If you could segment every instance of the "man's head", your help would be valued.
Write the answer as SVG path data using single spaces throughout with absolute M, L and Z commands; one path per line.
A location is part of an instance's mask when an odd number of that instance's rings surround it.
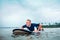
M 26 25 L 29 26 L 31 26 L 31 20 L 29 19 L 26 20 Z

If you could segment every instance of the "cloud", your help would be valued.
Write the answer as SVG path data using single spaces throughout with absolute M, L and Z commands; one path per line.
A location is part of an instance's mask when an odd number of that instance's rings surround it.
M 15 26 L 15 28 L 18 23 L 18 26 L 20 22 L 20 24 L 24 23 L 24 20 L 26 20 L 28 18 L 26 17 L 30 11 L 23 8 L 18 4 L 12 4 L 4 3 L 2 9 L 2 22 L 4 26 Z M 30 18 L 30 17 L 29 16 L 29 18 Z M 23 21 L 22 21 L 22 20 L 23 20 Z
M 2 22 L 4 26 L 12 26 L 10 25 L 14 26 L 16 26 L 14 27 L 24 24 L 26 19 L 31 19 L 33 21 L 31 22 L 43 23 L 41 22 L 46 23 L 44 22 L 48 23 L 51 22 L 52 23 L 56 22 L 60 22 L 60 14 L 59 16 L 60 12 L 60 2 L 59 4 L 58 0 L 52 0 L 54 1 L 50 0 L 12 0 L 8 1 L 10 0 L 5 1 L 3 0 L 2 3 Z M 7 24 L 8 24 L 9 25 L 7 25 Z M 17 24 L 18 24 L 19 25 L 17 25 Z M 13 25 L 12 25 L 12 24 L 13 24 Z

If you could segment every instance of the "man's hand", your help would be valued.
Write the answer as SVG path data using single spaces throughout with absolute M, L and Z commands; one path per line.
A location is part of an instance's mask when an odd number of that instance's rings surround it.
M 34 26 L 34 31 L 32 32 L 38 32 L 37 28 L 35 27 Z
M 41 23 L 38 28 L 38 32 L 39 31 L 43 29 Z

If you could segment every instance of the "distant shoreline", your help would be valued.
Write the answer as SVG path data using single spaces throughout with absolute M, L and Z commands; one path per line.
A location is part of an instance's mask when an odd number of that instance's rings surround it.
M 18 27 L 0 27 L 1 28 L 20 28 Z M 60 28 L 60 27 L 42 27 L 45 28 Z

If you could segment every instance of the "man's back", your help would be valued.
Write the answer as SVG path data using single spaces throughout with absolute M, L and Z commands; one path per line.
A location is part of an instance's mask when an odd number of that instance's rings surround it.
M 26 26 L 28 25 L 23 25 L 22 28 L 27 28 L 31 31 L 34 31 L 34 27 L 36 27 L 36 29 L 39 25 L 40 24 L 31 23 L 30 27 Z

